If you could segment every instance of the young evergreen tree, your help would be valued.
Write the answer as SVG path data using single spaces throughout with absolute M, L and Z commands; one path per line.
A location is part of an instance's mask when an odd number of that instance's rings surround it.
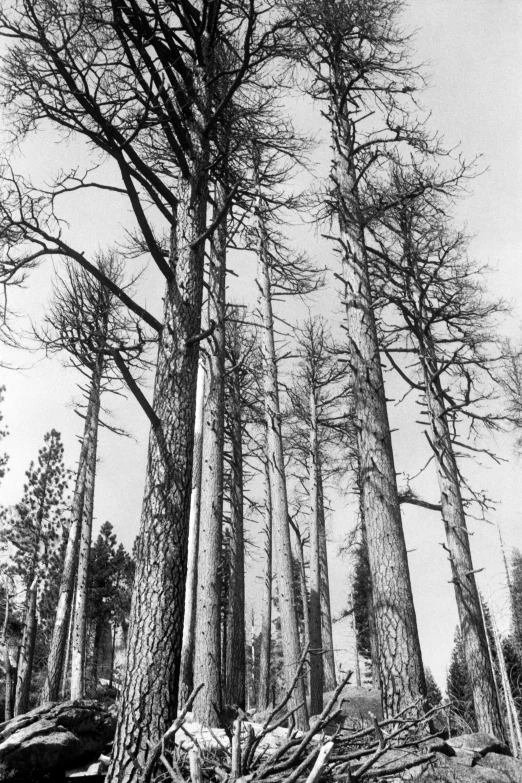
M 38 626 L 45 628 L 55 607 L 53 596 L 63 543 L 64 532 L 67 525 L 68 477 L 63 458 L 63 446 L 59 432 L 52 430 L 44 436 L 44 444 L 38 455 L 37 462 L 30 465 L 22 499 L 15 507 L 8 524 L 6 536 L 14 548 L 13 566 L 25 589 L 24 625 L 22 642 L 19 650 L 14 714 L 18 715 L 28 711 L 35 648 Z
M 467 668 L 464 646 L 460 629 L 458 626 L 455 632 L 453 649 L 448 674 L 446 686 L 448 697 L 452 703 L 450 714 L 450 724 L 454 732 L 461 733 L 477 730 L 472 688 Z

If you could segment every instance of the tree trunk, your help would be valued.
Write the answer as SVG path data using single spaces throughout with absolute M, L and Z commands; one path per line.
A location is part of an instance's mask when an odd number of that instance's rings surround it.
M 128 783 L 139 778 L 133 757 L 143 766 L 149 753 L 150 743 L 156 743 L 176 717 L 183 621 L 191 483 L 194 422 L 203 283 L 204 245 L 201 240 L 206 224 L 207 188 L 207 155 L 204 149 L 191 180 L 181 180 L 178 192 L 179 200 L 176 225 L 171 234 L 170 265 L 173 277 L 167 282 L 164 299 L 163 328 L 159 341 L 153 404 L 155 418 L 149 442 L 147 473 L 142 510 L 129 629 L 126 672 L 122 692 L 114 745 L 107 783 Z
M 93 411 L 99 404 L 99 386 L 93 373 L 84 427 L 84 431 L 71 511 L 71 518 L 62 573 L 58 602 L 47 664 L 47 673 L 41 697 L 41 703 L 53 702 L 58 700 L 64 665 L 74 593 L 78 558 L 78 549 L 84 500 L 85 482 L 88 450 L 92 448 L 91 442 L 95 433 L 92 424 Z
M 490 663 L 485 629 L 481 612 L 480 599 L 476 583 L 467 527 L 460 487 L 460 479 L 445 408 L 443 402 L 443 393 L 434 346 L 430 341 L 429 335 L 425 335 L 425 344 L 420 351 L 426 389 L 426 400 L 429 414 L 433 448 L 441 497 L 442 513 L 446 535 L 447 547 L 451 567 L 467 669 L 471 685 L 478 730 L 503 738 L 504 730 L 496 696 L 494 676 Z
M 246 644 L 245 623 L 245 591 L 244 546 L 243 491 L 243 453 L 242 442 L 243 434 L 241 400 L 242 402 L 240 374 L 234 372 L 230 385 L 230 419 L 232 455 L 230 497 L 230 524 L 231 534 L 230 539 L 227 632 L 225 693 L 227 704 L 236 704 L 245 709 L 245 677 L 246 671 L 245 648 Z
M 337 684 L 331 613 L 329 577 L 324 500 L 322 473 L 321 465 L 319 460 L 317 476 L 318 509 L 319 546 L 320 568 L 320 595 L 321 629 L 324 652 L 323 661 L 324 689 L 328 692 L 334 690 Z
M 320 544 L 318 475 L 319 463 L 317 428 L 317 411 L 315 390 L 311 389 L 310 397 L 309 470 L 308 468 L 309 483 L 310 519 L 309 523 L 310 547 L 309 583 L 310 587 L 309 614 L 310 672 L 310 711 L 313 716 L 321 713 L 323 708 L 323 690 L 324 686 L 322 626 L 321 617 L 321 567 Z
M 224 220 L 214 234 L 209 270 L 209 325 L 216 325 L 208 346 L 208 390 L 203 419 L 203 445 L 200 531 L 199 543 L 196 630 L 194 658 L 194 680 L 196 685 L 205 684 L 194 703 L 194 716 L 197 721 L 207 726 L 219 726 L 219 719 L 214 705 L 221 706 L 220 670 L 221 664 L 221 584 L 220 573 L 222 540 L 224 416 L 225 302 L 226 254 L 227 230 Z M 215 212 L 219 213 L 223 209 L 226 195 L 222 186 L 217 184 L 215 190 Z
M 373 590 L 370 572 L 370 586 L 366 598 L 366 608 L 368 619 L 370 649 L 371 665 L 371 675 L 373 688 L 380 690 L 382 687 L 380 671 L 380 661 L 376 621 L 373 598 Z M 360 497 L 361 535 L 361 546 L 363 551 L 363 555 L 369 568 L 369 561 L 368 546 L 364 512 Z
M 347 328 L 354 396 L 354 412 L 362 501 L 366 526 L 375 618 L 378 639 L 384 716 L 389 717 L 427 695 L 401 517 L 386 400 L 369 279 L 363 227 L 364 222 L 359 209 L 356 173 L 350 162 L 350 130 L 342 117 L 336 117 L 336 173 L 341 195 L 338 214 L 342 245 L 342 258 Z
M 310 646 L 310 622 L 309 599 L 306 580 L 306 568 L 304 550 L 304 544 L 297 527 L 297 532 L 294 530 L 296 542 L 296 561 L 298 566 L 299 576 L 299 591 L 301 596 L 303 616 L 303 647 Z M 310 689 L 310 666 L 307 666 L 306 673 L 308 692 Z
M 6 589 L 5 617 L 4 621 L 2 639 L 4 650 L 5 687 L 4 708 L 4 721 L 9 721 L 12 717 L 11 703 L 12 681 L 12 670 L 10 661 L 8 639 L 8 629 L 10 605 L 10 598 Z
M 260 291 L 259 307 L 262 321 L 262 339 L 261 346 L 264 368 L 264 399 L 267 434 L 267 450 L 272 498 L 273 532 L 283 653 L 286 686 L 290 687 L 295 677 L 301 654 L 297 619 L 294 583 L 284 460 L 281 432 L 281 417 L 279 401 L 278 376 L 275 347 L 267 232 L 263 216 L 258 208 L 258 225 L 259 237 L 257 283 Z M 295 714 L 296 728 L 301 731 L 308 727 L 308 719 L 305 697 L 304 681 L 300 677 L 289 701 L 289 709 L 296 709 L 301 702 L 305 703 Z
M 261 609 L 261 639 L 259 669 L 259 679 L 257 703 L 257 710 L 263 710 L 268 709 L 270 702 L 270 672 L 272 629 L 272 517 L 268 462 L 265 462 L 265 533 L 266 537 L 265 552 L 265 571 L 263 581 L 263 595 Z
M 88 448 L 85 458 L 85 479 L 82 516 L 78 553 L 74 607 L 74 617 L 72 635 L 71 680 L 71 699 L 82 699 L 85 695 L 85 667 L 87 581 L 91 545 L 96 473 L 98 427 L 100 403 L 100 388 L 104 357 L 100 354 L 96 367 L 93 371 L 91 391 L 93 403 L 88 440 Z
M 189 523 L 187 571 L 183 633 L 180 672 L 180 706 L 183 706 L 193 689 L 193 663 L 195 630 L 196 624 L 198 547 L 200 519 L 203 430 L 203 412 L 205 393 L 205 370 L 204 363 L 201 359 L 198 369 L 196 409 L 195 415 L 192 484 Z
M 23 635 L 18 657 L 17 678 L 14 708 L 14 715 L 17 716 L 28 712 L 34 652 L 37 627 L 37 577 L 35 576 L 28 590 Z

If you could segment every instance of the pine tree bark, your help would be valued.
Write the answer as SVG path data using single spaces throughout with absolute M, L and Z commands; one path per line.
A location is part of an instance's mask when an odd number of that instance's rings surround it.
M 78 556 L 78 550 L 84 501 L 87 455 L 92 447 L 91 443 L 94 432 L 92 421 L 94 409 L 99 403 L 96 398 L 100 391 L 93 374 L 90 390 L 78 467 L 71 510 L 71 518 L 62 573 L 57 609 L 47 663 L 47 673 L 41 697 L 41 703 L 58 701 L 63 676 L 71 613 L 73 603 Z
M 337 684 L 332 624 L 327 546 L 323 483 L 321 464 L 319 460 L 317 476 L 319 545 L 320 569 L 320 595 L 321 629 L 324 652 L 323 660 L 324 688 L 327 693 L 334 690 Z
M 257 699 L 257 710 L 267 710 L 270 704 L 270 674 L 272 627 L 272 519 L 270 484 L 268 465 L 265 461 L 265 534 L 266 538 L 265 549 L 265 571 L 263 576 L 261 616 L 261 638 L 259 668 L 259 681 Z
M 319 464 L 317 424 L 317 406 L 315 392 L 312 388 L 310 395 L 310 402 L 309 465 L 308 469 L 310 513 L 309 523 L 310 547 L 309 583 L 310 587 L 309 610 L 310 678 L 310 711 L 312 715 L 319 715 L 323 709 L 323 691 L 324 687 L 322 625 L 321 618 L 321 563 L 320 548 L 318 476 Z
M 129 626 L 126 670 L 111 762 L 106 783 L 130 783 L 139 777 L 133 758 L 143 767 L 149 754 L 150 743 L 156 744 L 176 717 L 183 622 L 192 465 L 193 436 L 203 284 L 204 246 L 201 240 L 206 224 L 208 150 L 203 146 L 190 179 L 180 181 L 176 226 L 172 230 L 169 262 L 173 277 L 167 282 L 164 299 L 163 328 L 159 341 L 153 402 L 156 419 L 149 440 L 147 474 L 138 543 L 136 568 Z M 201 85 L 201 96 L 207 87 Z
M 425 699 L 426 688 L 399 501 L 384 386 L 370 286 L 364 236 L 364 221 L 359 208 L 356 173 L 351 162 L 350 147 L 351 131 L 343 116 L 337 116 L 334 136 L 336 174 L 339 184 L 338 216 L 341 236 L 346 318 L 353 386 L 355 427 L 360 469 L 361 498 L 365 519 L 373 593 L 374 613 L 378 640 L 384 717 L 390 717 L 412 703 Z
M 88 442 L 88 448 L 85 459 L 85 481 L 83 497 L 83 505 L 81 526 L 79 539 L 72 637 L 71 672 L 71 699 L 75 700 L 85 698 L 85 657 L 86 633 L 87 579 L 91 544 L 95 489 L 99 411 L 100 407 L 100 388 L 104 357 L 100 354 L 95 368 L 92 375 L 92 392 L 93 404 Z
M 257 283 L 260 291 L 259 306 L 262 322 L 262 337 L 261 346 L 264 368 L 264 399 L 270 486 L 272 497 L 273 532 L 283 653 L 286 684 L 289 688 L 295 677 L 300 657 L 300 647 L 293 575 L 291 542 L 288 518 L 288 508 L 284 460 L 281 431 L 281 422 L 271 289 L 268 250 L 268 236 L 261 209 L 257 207 L 258 231 L 258 260 Z M 289 708 L 298 710 L 295 714 L 296 728 L 302 730 L 307 728 L 308 720 L 305 698 L 304 682 L 300 678 L 289 701 Z M 305 702 L 304 706 L 297 708 L 301 702 Z
M 442 514 L 446 536 L 447 548 L 450 562 L 467 669 L 471 685 L 478 730 L 504 738 L 504 729 L 496 694 L 494 676 L 490 663 L 485 629 L 482 617 L 479 592 L 476 583 L 465 514 L 461 495 L 459 473 L 450 432 L 434 344 L 425 329 L 420 353 L 424 376 L 433 448 L 441 497 Z
M 194 680 L 196 685 L 205 684 L 194 704 L 194 719 L 206 726 L 218 726 L 220 721 L 215 705 L 221 708 L 221 577 L 220 573 L 222 541 L 224 417 L 225 305 L 226 254 L 227 232 L 224 220 L 214 234 L 209 269 L 209 324 L 215 327 L 207 349 L 208 362 L 207 367 L 208 389 L 203 418 L 203 444 L 201 506 L 199 548 L 195 648 L 194 653 Z M 215 209 L 218 214 L 223 208 L 226 195 L 223 187 L 217 183 L 215 190 Z
M 230 421 L 232 457 L 231 466 L 230 509 L 230 543 L 227 628 L 225 695 L 227 704 L 236 704 L 244 709 L 246 698 L 246 667 L 245 648 L 246 644 L 245 619 L 244 523 L 243 510 L 243 437 L 241 380 L 238 373 L 233 372 L 230 385 Z
M 205 369 L 203 361 L 200 361 L 198 369 L 196 406 L 194 432 L 194 443 L 191 500 L 189 523 L 187 570 L 182 648 L 180 670 L 180 706 L 184 705 L 194 687 L 193 672 L 194 641 L 195 637 L 197 596 L 198 550 L 200 518 L 203 433 L 203 413 L 205 393 Z

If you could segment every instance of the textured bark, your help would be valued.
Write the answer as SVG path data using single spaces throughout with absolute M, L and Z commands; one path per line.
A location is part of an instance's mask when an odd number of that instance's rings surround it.
M 335 657 L 333 640 L 328 561 L 323 486 L 321 465 L 319 460 L 317 476 L 319 546 L 320 568 L 320 603 L 322 640 L 324 651 L 323 661 L 324 691 L 329 692 L 334 690 L 337 684 L 335 665 Z
M 310 621 L 309 598 L 306 579 L 306 568 L 304 552 L 304 544 L 300 534 L 296 534 L 296 556 L 299 573 L 299 589 L 302 601 L 303 619 L 303 628 L 304 646 L 310 646 Z M 308 691 L 310 688 L 310 665 L 307 669 Z
M 37 627 L 37 598 L 38 592 L 36 576 L 28 589 L 23 635 L 18 658 L 17 677 L 14 708 L 14 715 L 18 716 L 28 711 L 34 652 Z
M 196 620 L 197 590 L 197 570 L 200 515 L 203 432 L 203 412 L 205 392 L 205 370 L 203 361 L 199 362 L 197 385 L 197 394 L 195 418 L 191 500 L 189 522 L 187 570 L 182 648 L 180 670 L 180 706 L 183 706 L 193 689 L 193 663 Z
M 95 369 L 92 376 L 92 390 L 93 406 L 91 414 L 90 429 L 88 440 L 88 447 L 85 459 L 85 483 L 83 497 L 83 508 L 78 553 L 74 610 L 74 620 L 72 634 L 71 676 L 71 699 L 83 699 L 85 694 L 86 619 L 87 581 L 92 532 L 93 512 L 94 506 L 98 424 L 100 404 L 100 387 L 103 364 L 103 355 L 100 355 Z
M 376 621 L 373 598 L 373 588 L 371 582 L 371 573 L 370 576 L 370 586 L 366 598 L 366 609 L 368 618 L 372 684 L 375 689 L 380 690 L 382 686 L 380 672 L 380 661 Z M 364 512 L 362 505 L 362 497 L 359 498 L 361 526 L 361 546 L 363 550 L 363 555 L 367 562 L 369 557 L 368 552 L 368 546 Z
M 496 694 L 494 676 L 490 663 L 486 635 L 481 610 L 480 599 L 476 583 L 464 508 L 461 495 L 459 474 L 443 399 L 443 393 L 434 346 L 430 339 L 429 334 L 425 332 L 421 354 L 426 390 L 426 400 L 429 414 L 433 448 L 441 497 L 442 513 L 446 535 L 447 549 L 451 566 L 467 670 L 471 685 L 478 730 L 502 738 L 504 731 Z
M 261 636 L 257 706 L 258 710 L 264 710 L 268 708 L 270 703 L 270 674 L 272 627 L 272 516 L 268 464 L 265 462 L 265 533 L 266 537 L 265 550 L 265 569 L 262 588 L 263 594 L 261 612 Z
M 111 763 L 106 783 L 128 783 L 137 779 L 138 775 L 131 753 L 143 767 L 151 745 L 157 742 L 176 717 L 183 620 L 191 485 L 193 436 L 199 344 L 192 339 L 200 334 L 204 255 L 202 242 L 194 242 L 204 233 L 206 221 L 207 187 L 206 158 L 203 154 L 196 175 L 180 183 L 176 227 L 172 230 L 170 260 L 173 276 L 166 284 L 163 315 L 164 325 L 159 341 L 153 405 L 158 421 L 150 435 L 146 482 L 142 510 L 129 629 L 126 670 Z
M 323 707 L 323 691 L 324 687 L 322 625 L 321 616 L 321 571 L 318 476 L 319 464 L 317 422 L 317 406 L 315 392 L 312 388 L 310 395 L 309 467 L 308 468 L 310 513 L 309 524 L 310 547 L 309 584 L 310 593 L 309 608 L 310 679 L 310 711 L 312 715 L 321 714 Z
M 294 587 L 284 459 L 281 432 L 281 423 L 271 290 L 266 227 L 260 210 L 258 210 L 258 223 L 259 237 L 257 283 L 260 291 L 259 307 L 262 320 L 262 337 L 261 346 L 264 368 L 264 401 L 267 432 L 267 451 L 272 499 L 273 529 L 273 539 L 275 554 L 284 666 L 286 685 L 290 686 L 295 676 L 300 658 L 300 647 Z M 297 708 L 300 703 L 305 701 L 304 681 L 300 678 L 289 702 L 290 709 Z M 305 729 L 308 725 L 307 707 L 302 705 L 295 714 L 296 728 Z
M 352 166 L 349 145 L 350 129 L 342 117 L 338 117 L 335 136 L 336 154 L 336 172 L 342 197 L 339 201 L 338 215 L 343 247 L 342 259 L 345 290 L 346 317 L 354 397 L 354 414 L 360 470 L 361 497 L 365 519 L 372 584 L 375 619 L 378 640 L 384 717 L 389 717 L 412 703 L 425 698 L 426 688 L 401 517 L 385 394 L 369 280 L 363 230 L 364 222 L 359 210 L 356 173 Z
M 225 220 L 218 228 L 213 239 L 209 269 L 208 322 L 217 325 L 207 347 L 207 368 L 208 388 L 203 417 L 203 449 L 201 487 L 200 529 L 198 559 L 196 624 L 194 658 L 194 683 L 205 684 L 195 701 L 193 709 L 195 720 L 207 726 L 218 726 L 220 722 L 215 705 L 221 706 L 221 572 L 223 505 L 224 394 L 225 328 L 226 229 Z M 225 194 L 223 188 L 217 184 L 215 196 L 215 211 L 220 212 L 224 204 Z
M 82 514 L 84 502 L 84 492 L 87 460 L 86 459 L 93 435 L 92 418 L 96 400 L 99 395 L 99 385 L 92 377 L 78 468 L 71 510 L 71 518 L 62 572 L 59 597 L 47 665 L 47 673 L 41 697 L 41 703 L 58 701 L 63 674 L 71 613 L 73 602 Z
M 246 689 L 245 679 L 246 671 L 245 648 L 246 643 L 245 624 L 245 581 L 244 556 L 243 483 L 242 412 L 241 379 L 236 371 L 230 382 L 230 413 L 231 447 L 232 452 L 230 498 L 230 541 L 227 628 L 225 693 L 226 703 L 238 705 L 245 709 Z

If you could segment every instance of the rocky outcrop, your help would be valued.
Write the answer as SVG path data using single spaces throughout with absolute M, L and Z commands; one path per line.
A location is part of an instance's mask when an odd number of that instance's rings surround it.
M 0 767 L 4 773 L 26 774 L 31 772 L 34 778 L 38 773 L 60 772 L 83 763 L 97 760 L 106 744 L 113 738 L 115 729 L 115 715 L 97 702 L 84 700 L 44 705 L 0 725 Z

